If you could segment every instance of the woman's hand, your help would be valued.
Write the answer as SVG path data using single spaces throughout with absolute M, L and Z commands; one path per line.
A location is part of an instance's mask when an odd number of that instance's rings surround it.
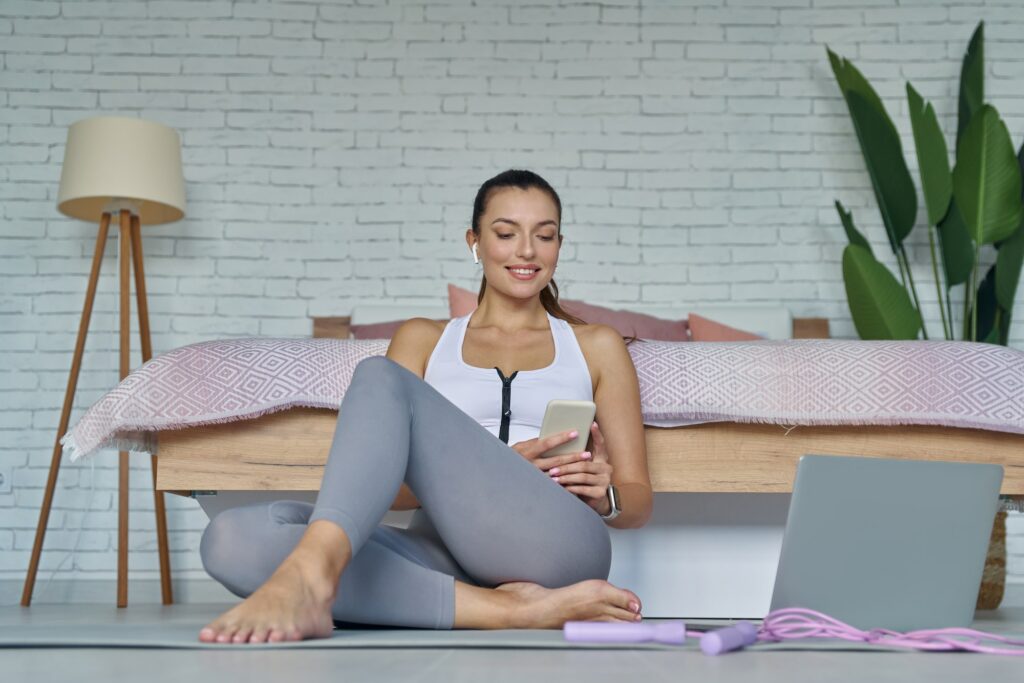
M 612 467 L 609 462 L 604 439 L 596 422 L 591 425 L 591 438 L 594 452 L 573 453 L 549 457 L 540 457 L 544 452 L 575 438 L 576 432 L 566 432 L 541 439 L 535 439 L 515 444 L 513 448 L 540 469 L 552 476 L 553 481 L 563 486 L 570 492 L 575 494 L 601 515 L 610 513 L 610 503 L 607 497 L 607 489 L 611 482 Z
M 574 430 L 554 434 L 546 437 L 532 439 L 514 444 L 510 446 L 528 461 L 532 462 L 542 469 L 546 469 L 538 463 L 553 458 L 541 458 L 546 452 L 572 440 L 578 436 L 578 432 Z

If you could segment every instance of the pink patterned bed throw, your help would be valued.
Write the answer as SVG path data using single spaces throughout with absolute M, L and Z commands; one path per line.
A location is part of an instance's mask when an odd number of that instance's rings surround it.
M 644 422 L 656 426 L 675 426 L 717 421 L 753 422 L 786 425 L 939 425 L 1024 433 L 1024 351 L 971 342 L 905 341 L 788 340 L 743 342 L 637 342 L 628 346 L 639 375 Z M 182 347 L 149 360 L 94 404 L 62 440 L 73 461 L 107 447 L 153 453 L 155 431 L 253 418 L 292 407 L 338 408 L 358 361 L 386 353 L 387 340 L 247 338 L 204 342 Z

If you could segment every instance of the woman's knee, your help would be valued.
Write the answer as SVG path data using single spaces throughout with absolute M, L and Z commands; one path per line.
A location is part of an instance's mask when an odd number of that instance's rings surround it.
M 244 549 L 253 531 L 254 514 L 259 514 L 254 508 L 266 506 L 261 504 L 257 506 L 243 506 L 226 509 L 215 515 L 203 532 L 200 543 L 200 558 L 204 568 L 210 576 L 221 581 L 244 559 Z
M 357 392 L 365 392 L 371 388 L 380 389 L 397 396 L 401 396 L 405 394 L 403 386 L 408 376 L 416 377 L 399 364 L 383 356 L 371 356 L 359 362 L 354 371 L 350 388 L 358 386 Z
M 399 364 L 384 356 L 370 356 L 360 361 L 355 368 L 354 375 L 363 375 L 367 374 L 378 375 L 386 375 L 397 374 L 397 371 L 403 369 Z
M 212 518 L 202 533 L 199 550 L 201 562 L 206 572 L 212 577 L 219 580 L 226 554 L 224 539 L 231 536 L 225 532 L 226 521 L 222 521 L 231 510 L 223 510 Z

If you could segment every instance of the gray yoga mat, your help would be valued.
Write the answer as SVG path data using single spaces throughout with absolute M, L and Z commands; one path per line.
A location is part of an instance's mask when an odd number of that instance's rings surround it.
M 620 644 L 579 644 L 565 641 L 561 630 L 464 630 L 438 631 L 415 629 L 335 629 L 331 637 L 283 643 L 211 644 L 198 642 L 198 633 L 205 623 L 188 624 L 180 623 L 122 624 L 66 625 L 0 626 L 0 648 L 55 647 L 198 649 L 362 648 L 460 648 L 569 649 L 573 648 L 622 649 L 679 649 L 684 646 L 673 646 L 654 643 Z M 696 648 L 695 642 L 684 647 Z
M 50 648 L 251 649 L 404 648 L 408 649 L 439 648 L 542 649 L 675 650 L 699 653 L 698 641 L 689 639 L 686 645 L 667 645 L 656 643 L 618 643 L 596 644 L 567 642 L 560 630 L 436 630 L 363 626 L 339 622 L 331 637 L 284 643 L 238 644 L 211 644 L 198 642 L 199 630 L 222 611 L 203 606 L 181 605 L 166 607 L 144 606 L 122 611 L 106 607 L 45 605 L 28 609 L 0 610 L 0 648 Z M 974 624 L 975 628 L 1012 637 L 1024 638 L 1024 608 L 1006 608 L 989 614 Z M 764 650 L 860 650 L 881 651 L 898 649 L 835 641 L 812 641 L 796 643 L 763 644 L 751 649 Z M 711 627 L 720 623 L 695 620 L 688 622 L 691 627 Z M 651 619 L 645 621 L 655 623 L 666 620 Z
M 130 648 L 153 649 L 271 649 L 293 648 L 312 649 L 347 648 L 448 649 L 453 648 L 530 649 L 670 650 L 699 652 L 698 640 L 688 640 L 687 645 L 668 645 L 656 643 L 616 643 L 596 644 L 567 642 L 560 630 L 465 630 L 437 631 L 413 629 L 336 629 L 331 637 L 282 643 L 230 644 L 211 644 L 198 642 L 198 633 L 204 624 L 173 623 L 129 624 L 100 623 L 91 625 L 0 626 L 0 648 Z M 758 650 L 784 649 L 895 651 L 897 649 L 836 641 L 807 641 L 799 644 L 789 643 L 757 645 Z

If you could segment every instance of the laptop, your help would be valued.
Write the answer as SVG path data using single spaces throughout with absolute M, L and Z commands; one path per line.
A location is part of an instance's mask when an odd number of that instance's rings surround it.
M 802 607 L 817 610 L 861 629 L 884 628 L 901 631 L 971 625 L 1004 472 L 1000 465 L 837 456 L 805 455 L 800 459 L 782 543 L 771 608 Z

